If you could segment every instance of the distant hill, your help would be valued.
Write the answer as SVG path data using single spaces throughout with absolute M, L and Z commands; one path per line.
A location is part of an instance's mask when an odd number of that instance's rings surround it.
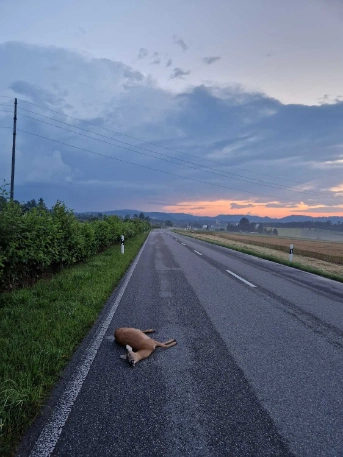
M 292 215 L 281 218 L 259 217 L 261 216 L 243 214 L 227 215 L 221 214 L 214 217 L 206 216 L 195 216 L 190 214 L 184 213 L 149 212 L 145 211 L 128 209 L 122 209 L 120 210 L 106 211 L 101 213 L 109 215 L 116 215 L 122 217 L 124 217 L 129 214 L 132 218 L 135 214 L 138 215 L 142 212 L 145 216 L 149 216 L 152 220 L 164 221 L 169 220 L 175 223 L 178 221 L 183 222 L 197 222 L 205 224 L 212 224 L 216 222 L 224 223 L 235 222 L 239 222 L 244 216 L 251 222 L 262 223 L 285 222 L 293 222 L 314 221 L 325 222 L 330 220 L 334 224 L 339 222 L 343 222 L 343 216 L 319 217 L 315 217 L 303 215 Z M 83 214 L 98 214 L 98 212 L 88 212 Z

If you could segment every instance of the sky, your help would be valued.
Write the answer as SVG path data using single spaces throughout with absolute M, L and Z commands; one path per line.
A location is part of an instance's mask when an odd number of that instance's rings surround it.
M 282 217 L 292 214 L 318 216 L 343 216 L 343 3 L 339 0 L 193 0 L 126 0 L 69 1 L 17 0 L 0 0 L 0 180 L 8 186 L 11 175 L 13 112 L 14 98 L 18 98 L 15 177 L 15 199 L 22 201 L 43 198 L 49 207 L 59 199 L 76 212 L 127 209 L 142 211 L 180 212 L 201 215 L 237 214 Z

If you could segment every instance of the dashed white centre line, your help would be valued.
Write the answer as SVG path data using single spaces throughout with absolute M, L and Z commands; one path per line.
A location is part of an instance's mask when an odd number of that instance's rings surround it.
M 227 272 L 235 277 L 240 280 L 252 287 L 257 287 L 257 286 L 253 284 L 241 277 L 237 275 L 231 271 L 230 270 L 226 270 Z
M 202 253 L 198 252 L 199 251 L 194 250 L 194 252 L 201 256 L 202 256 Z

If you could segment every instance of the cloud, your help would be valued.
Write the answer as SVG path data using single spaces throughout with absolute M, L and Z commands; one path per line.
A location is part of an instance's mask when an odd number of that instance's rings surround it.
M 26 96 L 30 99 L 35 101 L 40 104 L 47 105 L 55 106 L 63 104 L 65 101 L 65 96 L 68 95 L 68 91 L 64 91 L 64 97 L 55 94 L 51 91 L 49 91 L 38 85 L 29 83 L 29 82 L 18 80 L 10 84 L 9 87 L 11 89 L 17 94 L 21 95 Z M 54 88 L 58 87 L 55 83 Z
M 174 68 L 174 69 L 170 77 L 170 79 L 180 78 L 183 79 L 183 77 L 188 75 L 192 72 L 191 71 L 187 71 L 183 70 L 180 68 Z
M 327 103 L 319 106 L 285 105 L 263 93 L 249 92 L 239 85 L 217 86 L 213 84 L 196 86 L 176 93 L 162 89 L 150 78 L 120 62 L 83 55 L 61 48 L 25 45 L 21 43 L 0 44 L 0 80 L 1 94 L 19 98 L 18 111 L 16 178 L 16 198 L 23 200 L 43 197 L 51 206 L 58 198 L 77 211 L 129 208 L 145 211 L 162 211 L 160 202 L 173 202 L 175 209 L 197 208 L 203 215 L 208 211 L 228 212 L 249 208 L 253 213 L 285 215 L 291 211 L 321 214 L 316 205 L 342 213 L 340 206 L 342 182 L 343 132 L 341 128 L 343 102 Z M 0 129 L 0 179 L 10 180 L 11 129 Z M 72 125 L 55 124 L 73 130 L 80 126 L 90 132 L 79 131 L 93 139 L 47 125 L 39 121 L 56 122 L 27 112 L 25 108 Z M 31 102 L 94 124 L 90 125 L 26 103 Z M 1 113 L 0 126 L 10 126 L 13 118 L 11 113 Z M 175 67 L 172 74 L 176 78 L 187 76 L 190 72 Z M 94 131 L 104 136 L 96 137 Z M 221 200 L 221 206 L 213 205 Z
M 238 209 L 251 208 L 252 206 L 251 202 L 250 204 L 243 204 L 231 203 L 230 206 L 231 209 Z
M 152 57 L 153 59 L 154 60 L 150 63 L 153 64 L 160 64 L 161 60 L 160 55 L 158 52 L 155 52 Z
M 292 208 L 294 207 L 294 204 L 287 204 L 276 202 L 272 202 L 268 203 L 258 204 L 253 201 L 249 203 L 238 204 L 236 203 L 231 203 L 230 206 L 231 209 L 239 209 L 252 208 L 252 207 L 257 209 L 257 208 L 261 207 L 266 208 L 283 208 L 287 207 Z
M 341 102 L 343 101 L 343 96 L 341 95 L 331 96 L 333 95 L 328 94 L 324 94 L 322 97 L 318 98 L 319 105 L 320 104 L 329 104 Z
M 154 200 L 150 200 L 148 203 L 153 205 L 157 205 L 161 207 L 162 207 L 169 204 L 167 201 L 159 200 L 152 199 Z
M 286 207 L 293 208 L 294 205 L 290 204 L 286 205 L 282 203 L 268 203 L 264 205 L 267 208 L 284 208 Z
M 149 53 L 147 49 L 145 48 L 140 48 L 137 59 L 142 59 L 148 56 Z
M 343 183 L 340 184 L 335 187 L 331 188 L 331 190 L 339 192 L 343 192 Z
M 75 33 L 74 32 L 74 37 L 79 38 L 85 35 L 87 32 L 84 28 L 80 27 L 77 27 Z
M 50 184 L 60 182 L 73 182 L 72 173 L 73 175 L 72 168 L 64 162 L 60 151 L 54 150 L 52 154 L 39 156 L 40 155 L 36 155 L 31 159 L 26 155 L 22 155 L 21 152 L 19 156 L 22 161 L 22 165 L 19 170 L 20 170 L 22 176 L 18 177 L 24 184 L 31 183 L 42 184 L 40 183 Z M 30 161 L 30 164 L 25 162 Z M 25 173 L 22 172 L 26 169 Z
M 169 59 L 167 62 L 166 67 L 170 67 L 172 64 L 172 59 Z
M 215 57 L 207 57 L 203 58 L 203 62 L 208 65 L 209 65 L 221 59 L 221 57 L 217 56 Z
M 178 37 L 177 35 L 173 35 L 173 42 L 181 47 L 181 48 L 184 52 L 188 50 L 188 47 L 182 38 Z
M 319 216 L 322 214 L 337 215 L 342 214 L 343 210 L 343 206 L 342 205 L 332 206 L 326 206 L 322 205 L 324 206 L 315 207 L 311 207 L 304 209 L 294 209 L 292 210 L 294 213 L 298 213 L 302 214 L 305 213 L 310 213 L 314 215 L 315 216 Z

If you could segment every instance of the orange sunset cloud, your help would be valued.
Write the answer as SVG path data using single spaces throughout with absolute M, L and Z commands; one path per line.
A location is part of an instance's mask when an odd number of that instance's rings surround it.
M 181 202 L 175 205 L 168 205 L 164 206 L 163 211 L 174 213 L 183 212 L 198 216 L 209 216 L 213 217 L 222 214 L 238 214 L 253 215 L 263 217 L 280 218 L 294 214 L 302 214 L 315 217 L 335 215 L 339 216 L 343 216 L 343 205 L 328 206 L 322 205 L 308 205 L 302 202 L 295 204 L 285 205 L 275 201 L 263 203 L 257 203 L 247 200 L 241 201 L 219 200 L 213 201 L 187 201 Z

